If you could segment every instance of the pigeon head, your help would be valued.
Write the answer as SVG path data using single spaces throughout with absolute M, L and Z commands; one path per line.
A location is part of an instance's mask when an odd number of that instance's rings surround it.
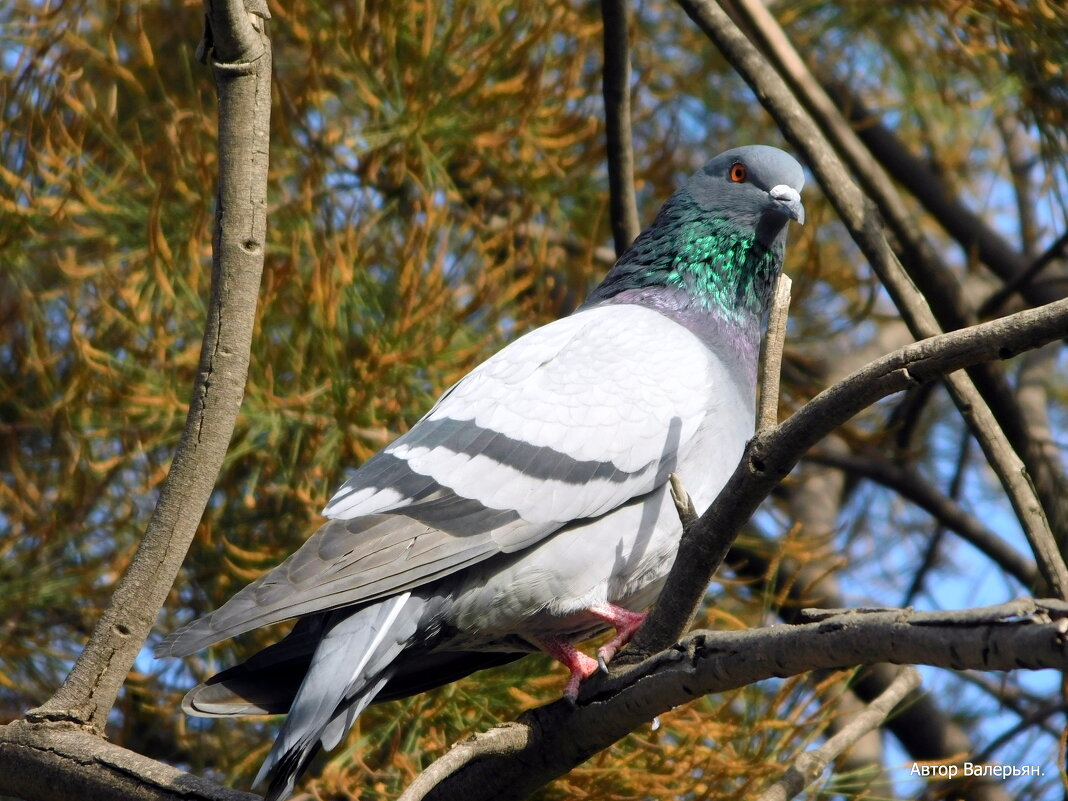
M 805 215 L 799 194 L 805 181 L 800 164 L 785 152 L 769 146 L 753 145 L 725 151 L 693 175 L 680 194 L 686 193 L 710 216 L 724 219 L 742 228 L 750 228 L 770 246 L 776 237 L 785 230 L 786 222 L 791 219 L 803 224 Z
M 802 168 L 793 157 L 774 147 L 754 145 L 727 150 L 696 173 L 663 205 L 652 226 L 641 233 L 583 305 L 583 309 L 607 303 L 637 303 L 654 307 L 695 329 L 707 329 L 709 316 L 721 325 L 741 326 L 747 339 L 758 338 L 761 322 L 765 319 L 776 279 L 781 269 L 789 220 L 805 221 L 800 195 L 804 180 Z

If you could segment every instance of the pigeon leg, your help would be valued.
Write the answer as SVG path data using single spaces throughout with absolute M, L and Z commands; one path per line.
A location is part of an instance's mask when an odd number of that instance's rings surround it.
M 599 662 L 583 653 L 568 641 L 553 637 L 547 637 L 537 641 L 538 646 L 566 666 L 570 672 L 570 676 L 564 691 L 564 696 L 573 703 L 577 700 L 579 684 L 598 670 Z
M 611 624 L 616 630 L 617 636 L 603 646 L 598 651 L 598 664 L 602 672 L 607 672 L 607 664 L 615 655 L 618 650 L 626 644 L 648 616 L 648 612 L 634 612 L 619 606 L 610 603 L 593 606 L 587 611 L 597 617 Z

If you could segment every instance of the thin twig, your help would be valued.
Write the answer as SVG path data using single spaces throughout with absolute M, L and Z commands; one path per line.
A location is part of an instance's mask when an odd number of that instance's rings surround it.
M 1028 589 L 1033 589 L 1040 576 L 1033 560 L 1017 550 L 996 533 L 915 472 L 885 460 L 844 453 L 838 453 L 821 450 L 805 454 L 805 460 L 843 470 L 851 476 L 868 479 L 883 485 L 930 514 L 938 523 L 975 547 Z
M 699 516 L 691 497 L 683 485 L 677 473 L 670 473 L 669 478 L 670 492 L 677 511 L 684 531 L 695 523 Z
M 916 571 L 900 605 L 909 607 L 922 589 L 928 573 L 936 564 L 947 527 L 939 520 L 929 539 L 919 567 Z M 969 458 L 971 438 L 969 433 L 966 429 L 961 435 L 961 440 L 958 451 L 958 457 L 948 491 L 943 498 L 957 507 Z
M 779 275 L 775 288 L 769 319 L 767 332 L 758 370 L 759 374 L 760 400 L 756 428 L 757 433 L 764 433 L 778 424 L 778 409 L 781 368 L 791 296 L 791 279 L 784 273 Z
M 906 696 L 921 685 L 920 673 L 911 667 L 905 667 L 884 692 L 843 728 L 820 746 L 797 757 L 784 776 L 759 795 L 756 801 L 785 801 L 797 795 L 821 776 L 831 762 L 867 734 L 881 726 Z
M 628 25 L 627 0 L 602 0 L 604 66 L 603 71 L 607 156 L 610 192 L 610 214 L 616 255 L 621 254 L 636 238 L 640 232 L 634 184 L 634 163 L 632 139 L 630 89 L 631 72 Z
M 1041 227 L 1037 212 L 1041 205 L 1036 193 L 1037 188 L 1031 174 L 1039 158 L 1032 148 L 1029 136 L 1026 132 L 1027 127 L 1014 111 L 1003 109 L 995 113 L 995 121 L 1003 147 L 1009 175 L 1013 186 L 1017 217 L 1018 241 L 1017 252 L 1031 260 L 1036 256 Z
M 988 316 L 997 312 L 1011 295 L 1031 284 L 1034 278 L 1043 270 L 1065 254 L 1068 244 L 1068 231 L 1060 236 L 1022 272 L 995 292 L 985 301 L 980 305 L 979 312 L 980 316 Z

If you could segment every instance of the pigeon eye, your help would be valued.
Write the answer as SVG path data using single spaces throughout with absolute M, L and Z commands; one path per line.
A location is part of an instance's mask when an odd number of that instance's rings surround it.
M 741 163 L 734 163 L 731 167 L 729 173 L 729 179 L 733 182 L 739 183 L 747 181 L 747 169 L 745 165 Z

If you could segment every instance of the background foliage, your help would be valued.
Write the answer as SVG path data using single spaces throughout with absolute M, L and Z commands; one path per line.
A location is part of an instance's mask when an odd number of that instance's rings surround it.
M 421 416 L 437 394 L 511 336 L 571 311 L 610 263 L 600 88 L 601 22 L 598 4 L 565 0 L 378 3 L 295 0 L 271 4 L 275 67 L 268 250 L 250 382 L 228 459 L 179 583 L 158 625 L 161 632 L 211 609 L 302 542 L 342 476 Z M 14 0 L 0 9 L 0 634 L 0 722 L 45 699 L 62 680 L 137 543 L 181 427 L 196 365 L 209 273 L 215 142 L 211 76 L 192 57 L 202 20 L 201 4 Z M 1065 230 L 1065 134 L 1068 112 L 1068 13 L 1055 4 L 981 0 L 963 3 L 788 3 L 776 13 L 814 69 L 847 85 L 944 186 L 1030 257 Z M 1028 589 L 932 526 L 929 518 L 886 488 L 809 465 L 764 509 L 738 553 L 747 560 L 720 588 L 706 623 L 723 627 L 756 625 L 781 609 L 838 591 L 844 602 L 939 606 L 1003 600 Z M 839 718 L 844 677 L 832 675 L 752 687 L 677 710 L 544 791 L 544 798 L 736 798 L 759 789 Z M 636 5 L 633 22 L 634 122 L 639 196 L 644 222 L 688 173 L 725 147 L 756 141 L 785 145 L 750 93 L 676 6 L 651 0 Z M 533 658 L 432 693 L 374 708 L 306 784 L 316 797 L 390 798 L 451 741 L 558 695 L 563 677 L 544 659 Z M 843 371 L 903 341 L 895 313 L 812 185 L 804 195 L 810 223 L 792 233 L 787 271 L 796 279 L 783 406 L 796 406 Z M 231 783 L 246 784 L 270 744 L 270 721 L 202 724 L 176 712 L 182 689 L 280 633 L 254 633 L 179 665 L 140 659 L 113 717 L 112 740 Z M 1017 525 L 940 391 L 882 405 L 844 431 L 834 447 L 900 465 L 943 488 L 1023 551 Z M 930 675 L 944 709 L 994 762 L 1047 765 L 1046 774 L 1014 789 L 1028 797 L 1059 798 L 1058 753 L 1065 708 L 1054 678 L 962 679 Z M 1066 396 L 1055 350 L 1008 368 L 1059 465 Z M 994 277 L 926 215 L 922 220 L 967 292 L 979 301 L 997 286 Z M 828 792 L 877 778 L 878 771 L 846 764 Z M 881 758 L 890 765 L 907 763 L 892 749 Z M 877 784 L 868 797 L 889 797 L 893 789 Z M 1055 268 L 1037 280 L 1061 281 Z

